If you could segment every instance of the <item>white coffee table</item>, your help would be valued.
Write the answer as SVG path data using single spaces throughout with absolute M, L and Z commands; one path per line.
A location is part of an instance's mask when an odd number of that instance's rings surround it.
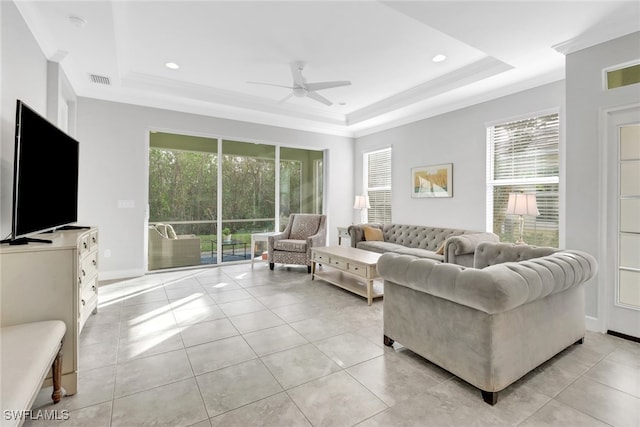
M 374 298 L 383 297 L 383 285 L 377 272 L 377 262 L 381 254 L 345 246 L 332 246 L 328 247 L 318 247 L 312 248 L 312 281 L 316 277 L 361 296 L 367 298 L 368 305 L 371 305 Z M 318 263 L 324 267 L 320 271 L 317 267 Z

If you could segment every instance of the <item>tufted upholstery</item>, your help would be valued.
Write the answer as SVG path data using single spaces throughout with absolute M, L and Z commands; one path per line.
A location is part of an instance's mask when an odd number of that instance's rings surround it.
M 326 246 L 326 216 L 317 214 L 292 214 L 289 219 L 287 226 L 283 232 L 268 236 L 268 261 L 272 271 L 276 263 L 306 265 L 309 273 L 311 269 L 311 247 Z
M 384 335 L 417 353 L 479 388 L 489 403 L 495 403 L 498 392 L 564 349 L 583 338 L 585 333 L 584 286 L 597 272 L 597 261 L 585 252 L 486 242 L 478 245 L 475 255 L 476 264 L 485 268 L 471 268 L 403 255 L 388 253 L 379 258 L 378 271 L 384 280 Z M 489 402 L 486 396 L 493 396 L 493 402 Z
M 392 252 L 405 254 L 468 266 L 473 266 L 473 254 L 478 243 L 484 241 L 498 242 L 498 236 L 492 233 L 455 229 L 413 225 L 391 224 L 374 224 L 353 225 L 348 228 L 351 238 L 351 243 L 353 247 L 380 253 Z M 384 242 L 370 241 L 365 241 L 363 226 L 368 226 L 381 229 L 384 238 Z M 436 251 L 442 242 L 446 242 L 443 255 L 436 255 Z

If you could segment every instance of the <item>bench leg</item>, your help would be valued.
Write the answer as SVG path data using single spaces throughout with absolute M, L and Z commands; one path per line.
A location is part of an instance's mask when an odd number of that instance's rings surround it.
M 54 404 L 58 403 L 61 399 L 62 394 L 61 387 L 62 357 L 63 359 L 62 344 L 61 342 L 58 353 L 55 358 L 52 367 L 52 372 L 53 390 L 52 397 Z

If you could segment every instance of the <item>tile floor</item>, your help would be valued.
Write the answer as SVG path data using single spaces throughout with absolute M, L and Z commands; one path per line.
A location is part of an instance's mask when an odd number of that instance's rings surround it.
M 640 426 L 640 344 L 589 332 L 583 345 L 573 346 L 502 392 L 497 406 L 485 405 L 477 390 L 397 344 L 393 350 L 382 345 L 382 300 L 367 307 L 365 300 L 322 281 L 311 281 L 305 267 L 277 268 L 272 273 L 262 262 L 253 271 L 248 264 L 158 274 L 101 285 L 99 313 L 88 320 L 80 340 L 79 392 L 53 407 L 49 401 L 50 388 L 40 392 L 33 409 L 67 409 L 70 415 L 64 426 L 303 426 L 547 426 Z M 42 426 L 44 421 L 28 421 L 25 425 Z

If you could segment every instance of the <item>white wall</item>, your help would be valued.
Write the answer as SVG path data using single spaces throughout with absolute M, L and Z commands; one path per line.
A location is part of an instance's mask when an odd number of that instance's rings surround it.
M 0 150 L 0 239 L 8 235 L 11 230 L 11 217 L 13 174 L 14 138 L 15 129 L 16 99 L 20 99 L 42 115 L 46 116 L 47 99 L 46 95 L 47 79 L 47 60 L 38 45 L 13 2 L 0 1 L 1 18 L 0 33 L 1 40 L 0 79 L 0 137 L 1 141 Z
M 604 272 L 609 249 L 604 246 L 606 238 L 603 220 L 603 201 L 605 200 L 601 185 L 607 173 L 602 161 L 604 138 L 604 129 L 602 129 L 601 112 L 606 109 L 640 103 L 640 84 L 604 91 L 603 70 L 609 67 L 640 59 L 640 33 L 635 33 L 630 35 L 567 55 L 566 62 L 566 106 L 567 110 L 566 127 L 566 176 L 567 210 L 566 239 L 567 247 L 583 250 L 596 256 L 600 265 L 600 274 L 587 285 L 586 311 L 603 328 L 605 320 L 602 316 L 602 293 L 606 286 Z
M 144 261 L 146 211 L 148 200 L 148 131 L 154 130 L 272 143 L 327 151 L 326 172 L 327 180 L 325 193 L 328 198 L 324 211 L 328 214 L 330 242 L 337 242 L 336 226 L 348 224 L 351 220 L 353 193 L 353 139 L 347 138 L 177 112 L 83 98 L 78 98 L 77 109 L 77 137 L 81 145 L 80 152 L 81 162 L 79 192 L 79 221 L 84 223 L 98 226 L 100 231 L 100 274 L 102 279 L 142 274 L 146 269 Z M 134 208 L 118 208 L 118 200 L 129 200 L 134 202 Z M 105 250 L 111 250 L 111 257 L 104 258 Z
M 362 153 L 392 145 L 393 149 L 392 158 L 392 215 L 394 223 L 437 226 L 478 230 L 486 230 L 486 127 L 489 122 L 504 121 L 549 109 L 559 109 L 562 118 L 564 94 L 564 82 L 557 82 L 515 94 L 357 139 L 355 151 L 355 193 L 362 192 Z M 410 171 L 412 167 L 432 165 L 453 162 L 453 198 L 421 199 L 411 198 L 411 180 Z

